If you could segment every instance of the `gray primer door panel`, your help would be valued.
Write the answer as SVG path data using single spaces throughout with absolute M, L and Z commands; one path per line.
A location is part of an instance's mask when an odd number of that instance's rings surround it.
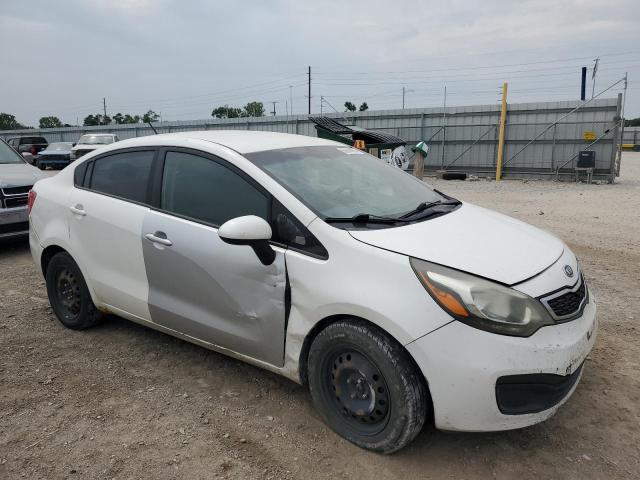
M 276 259 L 272 265 L 264 266 L 250 247 L 227 244 L 218 237 L 217 229 L 152 210 L 145 216 L 142 239 L 144 259 L 149 285 L 149 309 L 153 322 L 206 342 L 279 366 L 283 366 L 285 333 L 285 291 L 286 281 L 284 251 L 276 247 Z M 147 239 L 148 234 L 168 240 L 169 246 Z

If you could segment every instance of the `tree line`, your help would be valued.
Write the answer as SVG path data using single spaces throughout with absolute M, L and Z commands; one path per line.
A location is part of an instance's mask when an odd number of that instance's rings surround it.
M 90 114 L 83 119 L 83 126 L 96 126 L 100 125 L 150 123 L 159 121 L 160 115 L 153 110 L 149 110 L 145 113 L 140 115 L 136 114 L 124 114 L 119 112 L 112 116 L 106 115 L 102 113 Z M 236 107 L 227 105 L 215 107 L 211 113 L 212 117 L 221 118 L 264 117 L 266 112 L 263 102 L 253 101 L 248 103 L 243 107 Z M 15 116 L 8 113 L 0 113 L 0 130 L 9 130 L 30 129 L 34 127 L 24 125 L 17 121 Z M 73 126 L 62 122 L 58 116 L 44 116 L 39 119 L 38 128 L 49 128 L 70 127 Z M 369 107 L 365 101 L 358 107 L 353 103 L 348 101 L 344 104 L 345 112 L 366 111 Z M 637 125 L 640 125 L 640 119 L 626 120 L 630 122 L 638 121 Z
M 86 116 L 83 121 L 83 126 L 91 126 L 115 124 L 130 124 L 155 122 L 159 120 L 161 116 L 152 110 L 150 110 L 146 113 L 141 115 L 136 115 L 117 113 L 112 117 L 99 113 Z M 7 113 L 0 113 L 0 130 L 8 130 L 31 129 L 34 127 L 21 124 L 14 115 Z M 63 122 L 56 116 L 46 116 L 40 118 L 38 128 L 49 128 L 70 127 L 74 126 Z

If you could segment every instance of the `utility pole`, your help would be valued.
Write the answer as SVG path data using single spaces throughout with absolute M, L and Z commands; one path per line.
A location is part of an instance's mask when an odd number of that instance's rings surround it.
M 106 108 L 106 99 L 107 98 L 103 97 L 103 107 L 104 115 L 103 119 L 106 125 L 106 119 L 107 115 Z
M 276 104 L 280 102 L 277 101 L 272 101 L 273 105 L 273 109 L 272 114 L 274 116 L 276 116 Z
M 499 139 L 497 156 L 496 161 L 496 181 L 500 181 L 502 176 L 503 159 L 505 138 L 505 130 L 507 110 L 507 101 L 508 85 L 505 81 L 503 85 L 499 129 Z
M 587 67 L 582 67 L 581 72 L 581 101 L 585 101 L 586 99 L 586 81 Z
M 293 85 L 289 85 L 289 89 L 290 97 L 289 99 L 291 115 L 293 115 L 293 98 L 292 93 Z
M 308 69 L 308 114 L 311 114 L 311 66 L 309 66 Z
M 447 88 L 445 84 L 444 89 L 443 114 L 442 117 L 442 129 L 443 133 L 442 137 L 441 156 L 441 168 L 444 169 L 445 152 L 446 130 L 446 110 Z
M 405 108 L 405 94 L 408 93 L 414 92 L 414 90 L 407 90 L 403 85 L 402 90 L 402 110 L 406 109 Z
M 595 87 L 595 83 L 596 77 L 599 61 L 599 57 L 597 57 L 594 61 L 594 65 L 592 75 L 592 98 L 594 97 Z

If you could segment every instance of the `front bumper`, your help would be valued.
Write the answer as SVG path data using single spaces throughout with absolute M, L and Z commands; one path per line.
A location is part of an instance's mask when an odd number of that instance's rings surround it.
M 29 228 L 29 220 L 26 206 L 19 206 L 21 207 L 9 208 L 0 208 L 0 239 L 5 239 L 24 236 L 28 234 Z
M 561 324 L 544 327 L 529 338 L 513 337 L 485 332 L 455 321 L 411 343 L 406 346 L 427 379 L 433 403 L 436 428 L 446 430 L 471 431 L 494 431 L 520 428 L 540 422 L 552 416 L 574 391 L 582 373 L 582 365 L 594 345 L 597 330 L 596 307 L 592 294 L 580 318 Z M 515 409 L 505 408 L 504 398 L 513 402 L 513 397 L 504 397 L 505 383 L 512 395 L 517 384 Z M 537 386 L 533 388 L 521 385 L 533 379 Z M 500 407 L 497 399 L 502 393 L 502 399 Z

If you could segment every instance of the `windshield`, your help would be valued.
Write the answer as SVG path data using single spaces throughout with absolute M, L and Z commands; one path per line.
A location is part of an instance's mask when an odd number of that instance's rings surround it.
M 22 156 L 18 154 L 10 147 L 2 141 L 0 141 L 0 164 L 23 164 L 24 162 Z
M 51 151 L 56 150 L 60 151 L 61 150 L 69 150 L 73 147 L 71 142 L 58 142 L 56 143 L 49 144 L 49 145 L 46 149 L 46 151 Z
M 269 174 L 314 211 L 323 218 L 352 217 L 361 214 L 368 214 L 374 216 L 396 217 L 414 210 L 420 204 L 440 201 L 445 199 L 423 182 L 369 154 L 351 147 L 327 146 L 313 146 L 256 152 L 244 155 L 252 162 Z
M 79 138 L 78 144 L 86 144 L 90 145 L 103 144 L 108 144 L 113 143 L 113 136 L 95 135 L 84 135 Z

